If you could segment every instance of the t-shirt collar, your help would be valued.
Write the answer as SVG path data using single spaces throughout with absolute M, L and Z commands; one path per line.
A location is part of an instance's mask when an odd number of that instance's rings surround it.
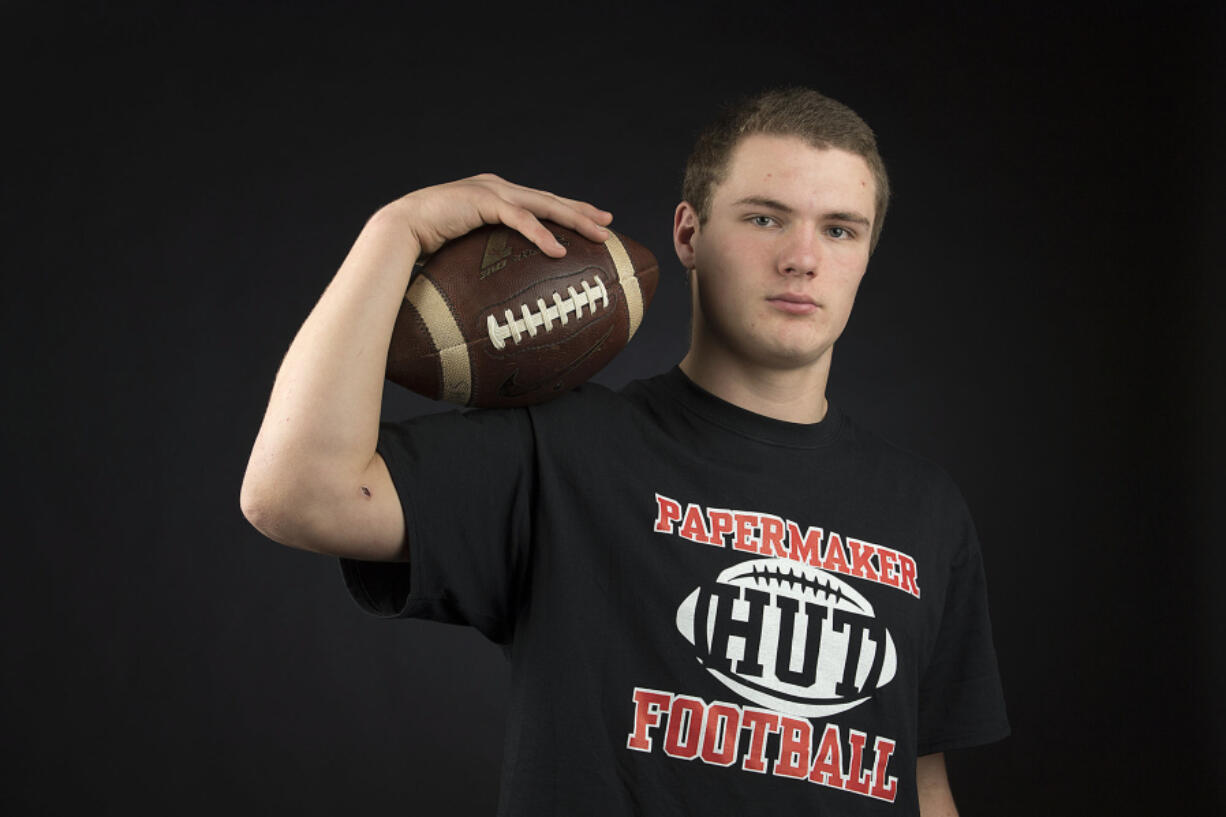
M 814 448 L 824 446 L 835 440 L 842 425 L 842 414 L 831 401 L 827 400 L 827 412 L 822 421 L 814 423 L 795 423 L 776 419 L 749 411 L 726 401 L 695 384 L 677 365 L 668 371 L 653 379 L 665 393 L 683 405 L 685 409 L 709 422 L 735 434 L 765 443 L 798 448 Z

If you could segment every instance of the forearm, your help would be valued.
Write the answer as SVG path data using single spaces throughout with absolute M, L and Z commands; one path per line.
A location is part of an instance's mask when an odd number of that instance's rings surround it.
M 917 790 L 921 817 L 959 817 L 949 784 L 943 752 L 921 756 L 917 760 Z
M 305 498 L 302 492 L 319 492 L 359 476 L 375 454 L 387 355 L 393 329 L 419 248 L 395 206 L 381 209 L 367 222 L 344 262 L 297 333 L 278 371 L 265 416 L 252 450 L 242 490 L 244 506 L 277 506 Z

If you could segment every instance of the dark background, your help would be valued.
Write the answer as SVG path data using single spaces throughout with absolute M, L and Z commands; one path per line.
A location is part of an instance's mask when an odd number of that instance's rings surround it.
M 728 97 L 774 84 L 807 83 L 855 107 L 877 130 L 897 195 L 835 363 L 830 394 L 869 427 L 947 467 L 969 499 L 984 543 L 998 652 L 1015 734 L 997 745 L 950 754 L 950 775 L 964 815 L 1207 813 L 1221 801 L 1223 654 L 1222 273 L 1219 256 L 1222 14 L 1210 4 L 1080 7 L 1051 4 L 1001 11 L 813 3 L 748 4 L 737 11 L 591 3 L 509 8 L 197 3 L 191 9 L 102 3 L 6 3 L 0 11 L 5 118 L 3 331 L 9 382 L 3 418 L 7 539 L 0 612 L 6 618 L 0 712 L 7 751 L 0 802 L 6 813 L 324 814 L 400 811 L 490 814 L 495 804 L 507 671 L 499 651 L 471 630 L 366 618 L 346 596 L 335 561 L 274 545 L 249 526 L 239 511 L 239 486 L 281 357 L 371 212 L 411 189 L 482 171 L 596 202 L 661 259 L 664 281 L 638 337 L 598 379 L 615 386 L 673 365 L 685 349 L 688 304 L 668 232 L 682 164 L 697 127 Z M 388 385 L 385 417 L 432 411 L 436 405 Z

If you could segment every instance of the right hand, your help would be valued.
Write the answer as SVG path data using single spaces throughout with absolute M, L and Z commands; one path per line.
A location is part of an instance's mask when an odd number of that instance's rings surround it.
M 539 221 L 545 218 L 576 231 L 594 241 L 604 242 L 610 233 L 603 227 L 612 221 L 612 214 L 601 210 L 588 203 L 511 183 L 493 174 L 483 173 L 469 178 L 417 190 L 385 206 L 377 216 L 386 213 L 396 215 L 410 230 L 424 256 L 435 252 L 447 241 L 465 234 L 485 224 L 502 223 L 520 232 L 547 255 L 557 257 L 565 256 L 565 249 Z

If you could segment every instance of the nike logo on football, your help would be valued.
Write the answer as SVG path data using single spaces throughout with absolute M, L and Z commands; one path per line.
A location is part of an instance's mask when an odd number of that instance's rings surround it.
M 568 366 L 547 379 L 528 384 L 522 384 L 518 382 L 519 371 L 518 367 L 500 386 L 498 392 L 500 396 L 507 398 L 514 398 L 540 390 L 542 386 L 551 380 L 557 381 L 554 385 L 554 390 L 560 388 L 562 379 L 602 348 L 603 344 L 613 332 L 614 327 L 610 326 L 597 340 L 594 344 Z

